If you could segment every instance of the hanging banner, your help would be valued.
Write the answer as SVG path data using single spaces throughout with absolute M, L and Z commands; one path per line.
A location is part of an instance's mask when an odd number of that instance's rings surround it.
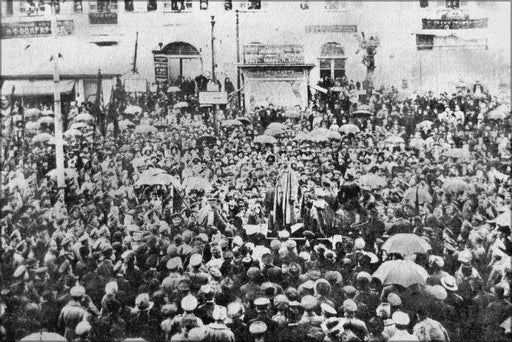
M 468 29 L 483 28 L 487 28 L 488 24 L 488 18 L 476 19 L 427 19 L 423 18 L 422 21 L 422 28 L 425 29 Z
M 253 44 L 244 45 L 244 63 L 249 64 L 304 64 L 304 50 L 302 45 L 275 45 Z
M 89 22 L 90 24 L 99 25 L 103 25 L 107 24 L 108 25 L 117 24 L 118 22 L 118 18 L 117 13 L 113 12 L 99 12 L 97 13 L 89 13 Z
M 31 37 L 42 37 L 51 35 L 51 21 L 25 21 L 21 22 L 1 23 L 1 38 L 4 39 L 8 38 Z M 70 35 L 74 34 L 74 20 L 57 20 L 57 35 Z
M 158 82 L 163 82 L 168 80 L 168 60 L 167 56 L 158 55 L 154 55 L 155 75 L 155 81 Z

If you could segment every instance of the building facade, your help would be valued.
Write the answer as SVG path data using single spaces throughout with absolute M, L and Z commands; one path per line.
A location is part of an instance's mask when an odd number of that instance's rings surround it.
M 362 61 L 364 54 L 360 44 L 374 36 L 380 42 L 376 50 L 374 85 L 394 86 L 405 92 L 432 90 L 438 92 L 451 90 L 458 82 L 472 83 L 478 80 L 494 91 L 510 82 L 510 2 L 480 1 L 427 1 L 385 2 L 328 0 L 324 1 L 217 1 L 197 0 L 146 1 L 118 0 L 63 0 L 56 1 L 57 31 L 66 47 L 81 46 L 66 54 L 79 54 L 72 68 L 84 80 L 79 86 L 81 99 L 95 92 L 94 79 L 100 67 L 105 75 L 126 74 L 133 69 L 137 36 L 136 68 L 140 76 L 152 82 L 180 77 L 193 78 L 199 74 L 212 75 L 212 27 L 213 23 L 216 77 L 223 83 L 227 76 L 237 86 L 238 72 L 242 75 L 239 87 L 256 94 L 259 90 L 248 80 L 256 78 L 285 79 L 291 77 L 300 84 L 295 91 L 278 87 L 274 88 L 298 93 L 303 105 L 304 87 L 326 76 L 333 78 L 344 76 L 355 82 L 365 80 L 366 68 Z M 54 49 L 56 44 L 47 28 L 52 13 L 50 4 L 36 0 L 2 0 L 2 60 L 24 55 L 26 45 L 48 50 Z M 248 68 L 247 50 L 259 45 L 270 57 L 283 50 L 279 46 L 300 46 L 301 65 L 289 65 L 288 69 L 299 70 L 295 75 L 261 71 L 261 65 L 252 65 L 260 71 Z M 2 78 L 23 77 L 20 67 L 8 63 L 2 67 Z M 263 61 L 268 69 L 280 69 L 267 64 L 286 65 L 281 57 Z M 94 43 L 92 54 L 84 43 Z M 24 66 L 27 78 L 32 73 L 29 66 Z

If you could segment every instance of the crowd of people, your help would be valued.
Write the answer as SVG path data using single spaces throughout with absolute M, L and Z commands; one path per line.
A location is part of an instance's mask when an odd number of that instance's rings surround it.
M 121 133 L 115 140 L 111 122 L 102 136 L 87 104 L 73 104 L 68 117 L 70 124 L 65 133 L 65 190 L 58 187 L 51 113 L 45 110 L 16 108 L 3 119 L 1 200 L 0 341 L 18 341 L 30 333 L 52 342 L 56 332 L 69 341 L 171 341 L 239 342 L 252 341 L 373 341 L 512 341 L 510 197 L 510 110 L 485 91 L 468 89 L 435 96 L 432 92 L 411 98 L 388 89 L 372 90 L 363 100 L 354 94 L 357 86 L 345 81 L 335 85 L 343 90 L 313 97 L 310 108 L 281 109 L 270 104 L 245 113 L 228 109 L 215 113 L 198 105 L 193 94 L 167 96 L 165 89 L 126 109 L 118 123 Z

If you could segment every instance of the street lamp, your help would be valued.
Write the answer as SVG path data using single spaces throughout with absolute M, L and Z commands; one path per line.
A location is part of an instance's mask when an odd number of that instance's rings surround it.
M 215 65 L 215 55 L 214 42 L 215 38 L 214 33 L 215 20 L 215 16 L 212 15 L 211 18 L 211 40 L 212 60 L 212 81 L 216 84 Z

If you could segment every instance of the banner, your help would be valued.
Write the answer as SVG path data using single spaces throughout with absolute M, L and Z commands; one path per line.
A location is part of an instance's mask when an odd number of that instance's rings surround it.
M 304 64 L 304 54 L 302 45 L 274 45 L 254 44 L 244 45 L 244 63 L 249 64 Z
M 227 104 L 227 94 L 228 93 L 224 92 L 210 91 L 212 92 L 200 92 L 199 95 L 199 103 L 202 104 Z
M 311 26 L 306 26 L 305 29 L 306 34 L 319 33 L 357 33 L 357 25 L 309 25 Z
M 427 19 L 423 18 L 422 21 L 422 29 L 444 29 L 442 30 L 450 29 L 468 29 L 483 28 L 487 28 L 488 24 L 488 18 L 476 19 Z
M 168 60 L 167 56 L 161 56 L 154 55 L 155 74 L 155 78 L 156 82 L 163 82 L 168 80 Z
M 22 22 L 1 23 L 1 38 L 3 39 L 7 38 L 30 37 L 42 37 L 51 35 L 51 21 L 24 21 Z M 57 20 L 57 35 L 70 35 L 74 34 L 74 20 Z
M 89 13 L 89 23 L 92 24 L 97 25 L 101 25 L 108 24 L 109 25 L 118 23 L 118 18 L 117 13 L 113 12 L 100 12 L 96 13 Z

